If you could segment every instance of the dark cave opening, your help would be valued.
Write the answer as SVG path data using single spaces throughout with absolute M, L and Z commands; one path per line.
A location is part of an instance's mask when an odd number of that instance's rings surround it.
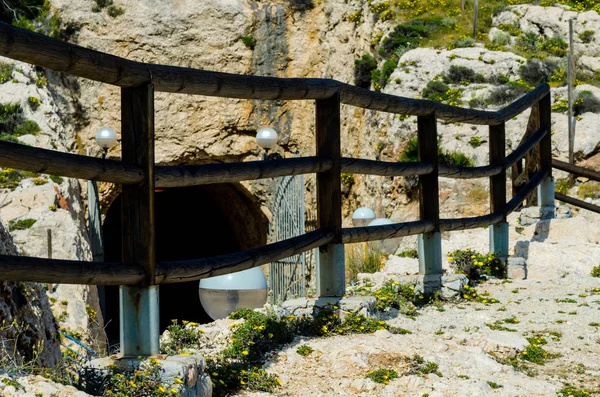
M 258 202 L 239 184 L 218 184 L 205 186 L 166 189 L 155 193 L 156 233 L 156 251 L 157 261 L 194 259 L 230 253 L 265 244 L 267 239 L 268 221 L 261 211 Z M 206 323 L 212 321 L 201 306 L 198 293 L 198 281 L 160 285 L 160 327 L 162 333 L 173 319 Z M 103 225 L 105 257 L 106 262 L 121 261 L 121 195 L 110 206 Z M 103 314 L 109 346 L 119 343 L 119 286 L 104 286 L 104 304 Z

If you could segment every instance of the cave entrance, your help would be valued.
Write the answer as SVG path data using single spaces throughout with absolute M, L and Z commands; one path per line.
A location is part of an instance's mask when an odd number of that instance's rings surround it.
M 268 220 L 260 209 L 259 203 L 240 184 L 217 184 L 213 185 L 157 190 L 155 197 L 156 235 L 156 253 L 157 261 L 184 260 L 201 258 L 230 253 L 266 244 L 268 229 Z M 160 285 L 160 327 L 162 333 L 173 319 L 184 320 L 204 323 L 212 321 L 200 304 L 198 290 L 198 281 Z M 109 207 L 103 226 L 105 262 L 121 262 L 121 195 Z M 104 286 L 105 299 L 103 312 L 109 345 L 113 345 L 119 342 L 119 295 L 118 286 Z

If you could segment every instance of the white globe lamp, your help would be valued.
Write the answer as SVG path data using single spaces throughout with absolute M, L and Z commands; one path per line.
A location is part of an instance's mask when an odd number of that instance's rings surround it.
M 118 141 L 117 134 L 115 130 L 109 127 L 102 127 L 96 132 L 95 139 L 97 144 L 103 149 L 104 153 L 103 157 L 105 157 L 107 151 L 116 145 Z
M 371 208 L 365 207 L 360 207 L 353 212 L 352 217 L 352 222 L 355 227 L 363 227 L 368 225 L 372 221 L 376 218 L 375 212 Z
M 215 320 L 225 318 L 240 308 L 246 308 L 253 309 L 261 307 L 267 302 L 267 283 L 266 278 L 262 270 L 258 266 L 247 270 L 201 280 L 199 284 L 199 295 L 202 306 L 208 315 Z
M 394 253 L 399 244 L 399 238 L 391 238 L 393 239 L 380 240 L 377 245 L 378 249 L 382 252 L 387 253 Z M 377 218 L 373 220 L 368 224 L 369 227 L 374 226 L 390 225 L 396 223 L 391 220 L 386 218 Z
M 268 127 L 261 127 L 257 132 L 256 137 L 256 141 L 259 146 L 265 150 L 269 150 L 275 147 L 277 143 L 278 135 L 276 131 L 272 128 Z

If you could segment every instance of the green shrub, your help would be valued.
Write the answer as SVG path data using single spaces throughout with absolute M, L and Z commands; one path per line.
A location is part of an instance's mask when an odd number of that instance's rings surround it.
M 13 70 L 13 66 L 9 64 L 2 62 L 0 62 L 0 84 L 2 84 L 12 79 Z
M 307 356 L 311 354 L 314 350 L 310 346 L 306 345 L 302 345 L 298 347 L 296 351 L 297 353 L 298 354 L 302 356 Z
M 125 12 L 124 8 L 110 4 L 107 8 L 107 13 L 110 17 L 115 18 L 119 16 L 124 14 Z
M 201 346 L 197 345 L 204 332 L 199 328 L 199 324 L 191 322 L 184 321 L 180 325 L 177 320 L 172 320 L 172 324 L 167 327 L 170 336 L 168 339 L 168 343 L 161 343 L 161 352 L 165 354 L 176 355 L 190 349 L 197 349 Z
M 246 35 L 248 36 L 244 36 L 240 37 L 240 39 L 244 45 L 248 48 L 252 50 L 255 48 L 256 42 L 252 35 Z
M 30 120 L 25 120 L 22 124 L 18 125 L 14 131 L 14 135 L 18 137 L 19 136 L 38 133 L 41 130 L 38 124 L 34 121 Z
M 437 363 L 428 361 L 427 363 L 420 355 L 416 354 L 409 360 L 409 366 L 406 372 L 407 375 L 423 375 L 433 373 L 441 377 L 443 376 L 439 370 L 439 367 Z
M 391 369 L 380 369 L 374 370 L 369 372 L 366 376 L 367 379 L 370 379 L 377 383 L 388 385 L 391 380 L 393 380 L 399 377 L 396 371 Z
M 360 58 L 354 61 L 355 68 L 354 69 L 354 79 L 355 85 L 361 87 L 365 88 L 369 88 L 371 84 L 372 76 L 372 72 L 377 69 L 377 62 L 370 54 L 365 54 Z
M 600 265 L 596 266 L 594 266 L 591 272 L 591 276 L 594 277 L 600 278 Z
M 94 0 L 96 4 L 92 8 L 92 12 L 100 12 L 106 8 L 108 15 L 114 18 L 124 14 L 125 10 L 121 7 L 114 5 L 113 0 Z
M 7 133 L 13 133 L 16 127 L 23 121 L 22 110 L 20 104 L 5 103 L 7 104 L 0 104 L 0 132 Z
M 519 49 L 528 53 L 533 53 L 537 52 L 538 48 L 540 45 L 540 40 L 539 35 L 533 32 L 523 33 L 518 35 L 518 38 L 516 44 L 517 49 Z
M 59 185 L 63 183 L 63 178 L 60 176 L 54 175 L 50 175 L 49 178 L 55 183 Z
M 556 37 L 550 38 L 540 43 L 539 48 L 540 50 L 545 51 L 552 55 L 559 57 L 563 57 L 567 55 L 568 44 L 564 40 L 562 37 Z
M 466 48 L 473 47 L 475 43 L 474 39 L 470 37 L 462 37 L 464 38 L 459 38 L 455 39 L 453 43 L 448 47 L 448 49 L 461 48 Z
M 513 101 L 528 92 L 529 90 L 527 87 L 510 83 L 505 85 L 494 88 L 491 92 L 489 96 L 486 101 L 488 104 L 495 105 L 503 105 Z
M 421 94 L 422 98 L 434 101 L 439 102 L 447 101 L 449 98 L 449 93 L 451 89 L 448 85 L 441 81 L 437 80 L 433 80 L 428 82 L 426 86 L 423 90 Z
M 391 74 L 393 73 L 396 68 L 398 63 L 398 59 L 396 56 L 392 56 L 390 59 L 386 60 L 383 66 L 381 71 L 377 70 L 373 70 L 371 75 L 374 88 L 379 91 L 386 86 L 390 79 Z
M 482 109 L 487 107 L 487 103 L 486 102 L 483 98 L 475 97 L 473 98 L 471 98 L 468 103 L 469 107 L 472 108 Z
M 30 218 L 26 218 L 24 219 L 14 220 L 10 220 L 8 225 L 9 231 L 20 230 L 25 230 L 30 228 L 38 221 L 35 219 Z
M 484 142 L 481 138 L 477 136 L 474 136 L 470 138 L 468 142 L 473 148 L 476 148 L 482 145 Z
M 28 98 L 28 103 L 32 110 L 37 110 L 41 104 L 41 102 L 37 97 L 31 96 L 29 97 Z
M 55 38 L 60 38 L 60 26 L 61 22 L 59 16 L 51 13 L 51 6 L 50 1 L 44 0 L 5 0 L 0 8 L 2 16 L 2 20 L 15 26 L 26 29 Z
M 406 250 L 401 252 L 396 255 L 399 257 L 405 257 L 415 259 L 419 258 L 418 257 L 418 251 L 415 249 L 411 249 L 413 250 Z
M 399 24 L 394 29 L 382 42 L 378 50 L 379 54 L 385 58 L 390 57 L 400 48 L 405 49 L 415 48 L 418 47 L 422 38 L 427 37 L 429 28 L 418 22 L 408 24 Z
M 448 261 L 453 269 L 458 273 L 465 274 L 471 280 L 479 280 L 483 275 L 492 276 L 499 278 L 504 278 L 506 274 L 505 264 L 494 254 L 482 254 L 476 251 L 469 249 L 464 250 L 456 250 L 448 254 Z
M 555 186 L 555 188 L 556 192 L 567 195 L 568 194 L 568 190 L 572 187 L 571 183 L 569 182 L 569 178 L 563 178 L 559 179 L 556 179 Z
M 348 15 L 347 20 L 350 22 L 354 23 L 356 25 L 360 25 L 358 24 L 362 23 L 362 10 L 358 10 Z
M 600 101 L 592 92 L 588 91 L 581 91 L 577 96 L 573 105 L 573 111 L 576 116 L 589 112 L 596 113 L 600 113 Z
M 595 199 L 600 198 L 600 182 L 594 181 L 589 181 L 580 185 L 577 195 L 581 198 L 590 198 Z
M 152 358 L 148 358 L 140 363 L 140 368 L 131 368 L 127 369 L 121 368 L 116 365 L 112 365 L 108 367 L 109 372 L 107 385 L 103 395 L 120 397 L 135 396 L 162 397 L 170 396 L 175 397 L 181 396 L 182 391 L 182 380 L 178 378 L 172 383 L 164 383 L 160 374 L 164 371 L 158 361 Z
M 593 41 L 595 32 L 592 30 L 585 30 L 585 31 L 578 35 L 578 36 L 583 43 L 589 43 Z
M 442 76 L 443 82 L 447 84 L 484 83 L 485 79 L 483 75 L 475 73 L 473 69 L 467 67 L 455 65 L 451 65 L 447 73 Z
M 38 176 L 38 174 L 32 172 L 24 171 L 17 170 L 8 168 L 3 168 L 5 169 L 0 169 L 0 188 L 5 189 L 13 189 L 17 187 L 22 179 L 29 178 L 34 178 Z M 12 135 L 9 136 L 12 138 Z
M 551 60 L 542 61 L 536 58 L 533 58 L 527 62 L 527 64 L 521 66 L 519 70 L 520 76 L 525 82 L 531 85 L 535 86 L 541 83 L 548 82 L 550 81 L 551 77 L 555 72 L 557 68 L 557 64 Z
M 493 35 L 492 39 L 492 43 L 498 46 L 505 46 L 511 43 L 511 37 L 509 33 L 502 31 L 498 31 Z
M 442 149 L 438 140 L 438 162 L 445 165 L 463 167 L 468 167 L 473 166 L 474 162 L 471 158 L 460 152 L 447 152 Z M 418 162 L 418 138 L 413 136 L 407 143 L 407 145 L 400 157 L 401 162 Z

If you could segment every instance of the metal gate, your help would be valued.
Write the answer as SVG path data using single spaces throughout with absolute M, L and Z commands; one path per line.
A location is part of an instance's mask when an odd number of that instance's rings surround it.
M 270 232 L 272 241 L 279 241 L 305 234 L 305 218 L 304 175 L 297 176 L 286 176 L 279 179 L 276 188 L 273 205 L 273 219 Z M 274 304 L 293 298 L 306 296 L 306 258 L 304 253 L 292 256 L 270 264 L 270 277 L 271 299 Z

